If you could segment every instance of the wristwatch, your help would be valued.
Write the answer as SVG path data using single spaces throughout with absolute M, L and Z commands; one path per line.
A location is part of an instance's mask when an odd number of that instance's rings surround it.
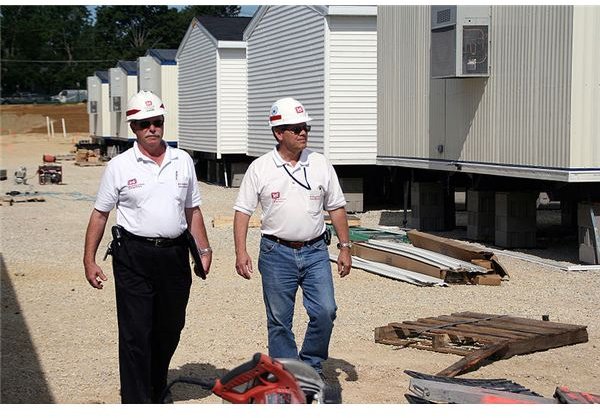
M 198 251 L 201 257 L 202 256 L 211 253 L 212 253 L 212 248 L 210 247 L 209 247 L 202 249 L 203 248 L 198 248 Z
M 350 242 L 338 242 L 337 244 L 337 248 L 339 249 L 346 248 L 351 249 L 352 247 L 352 243 Z

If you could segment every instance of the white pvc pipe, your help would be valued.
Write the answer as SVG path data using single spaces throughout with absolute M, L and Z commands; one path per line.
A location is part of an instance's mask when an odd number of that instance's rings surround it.
M 50 137 L 50 119 L 47 115 L 46 118 L 47 127 L 48 137 Z
M 51 136 L 54 137 L 54 120 L 51 120 L 50 123 Z
M 62 121 L 63 137 L 67 138 L 65 137 L 67 136 L 66 129 L 65 120 L 64 118 L 61 119 Z

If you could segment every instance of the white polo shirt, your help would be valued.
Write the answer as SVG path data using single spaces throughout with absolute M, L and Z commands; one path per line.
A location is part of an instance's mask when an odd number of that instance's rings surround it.
M 108 212 L 117 206 L 117 223 L 133 234 L 148 237 L 176 238 L 182 234 L 187 227 L 184 209 L 199 206 L 201 199 L 192 159 L 185 151 L 168 146 L 161 166 L 142 154 L 136 141 L 133 147 L 109 161 L 103 175 L 94 207 L 99 211 Z
M 260 201 L 262 212 L 261 232 L 291 241 L 306 241 L 317 237 L 325 231 L 323 209 L 329 211 L 345 206 L 346 202 L 337 176 L 333 167 L 323 155 L 307 149 L 302 150 L 300 159 L 293 168 L 289 162 L 285 162 L 276 149 L 260 157 L 252 162 L 245 174 L 233 209 L 251 216 Z

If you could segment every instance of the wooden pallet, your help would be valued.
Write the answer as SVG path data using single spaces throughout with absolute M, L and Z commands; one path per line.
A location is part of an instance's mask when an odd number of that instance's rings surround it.
M 78 166 L 86 167 L 95 166 L 101 166 L 105 165 L 105 163 L 100 161 L 95 162 L 85 161 L 76 161 L 74 164 Z
M 587 326 L 566 324 L 502 315 L 496 315 L 468 312 L 462 312 L 435 317 L 421 318 L 416 321 L 405 321 L 401 323 L 392 323 L 375 329 L 375 342 L 392 345 L 460 355 L 465 357 L 437 374 L 440 376 L 455 376 L 479 365 L 484 361 L 504 359 L 515 356 L 588 341 Z

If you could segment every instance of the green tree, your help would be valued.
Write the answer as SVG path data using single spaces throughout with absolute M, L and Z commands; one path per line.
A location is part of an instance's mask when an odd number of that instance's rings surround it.
M 89 9 L 85 6 L 1 6 L 0 11 L 0 45 L 2 94 L 7 95 L 17 91 L 32 91 L 53 94 L 64 88 L 86 87 L 86 77 L 98 70 L 105 70 L 114 66 L 120 60 L 135 60 L 153 48 L 177 49 L 193 17 L 202 15 L 225 16 L 238 16 L 240 6 L 187 6 L 179 10 L 169 6 L 97 6 L 96 19 L 92 20 Z
M 89 71 L 89 65 L 83 68 L 77 61 L 87 56 L 90 44 L 91 22 L 88 9 L 84 6 L 2 6 L 0 10 L 1 48 L 1 67 L 3 94 L 27 90 L 50 93 L 65 87 L 64 83 L 76 79 L 81 80 L 85 72 Z
M 239 6 L 212 6 L 194 5 L 184 7 L 181 11 L 181 14 L 188 23 L 196 16 L 203 16 L 234 17 L 239 15 L 241 7 Z

